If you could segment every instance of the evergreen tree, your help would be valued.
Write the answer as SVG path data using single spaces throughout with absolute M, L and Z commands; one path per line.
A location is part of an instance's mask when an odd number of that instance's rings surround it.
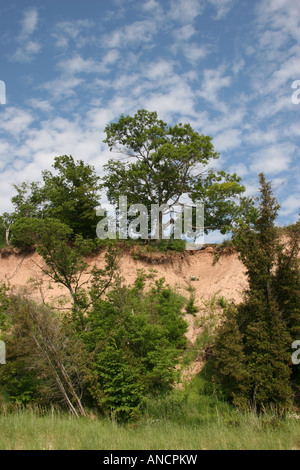
M 285 235 L 285 246 L 282 246 L 278 255 L 278 259 L 276 273 L 274 277 L 274 290 L 276 294 L 276 299 L 291 336 L 291 343 L 300 339 L 300 269 L 299 262 L 300 240 L 300 220 L 297 223 L 287 228 Z M 300 370 L 299 365 L 292 365 L 292 373 L 291 380 L 294 393 L 295 401 L 300 404 Z
M 285 241 L 285 245 L 280 247 L 277 263 L 276 273 L 274 277 L 274 290 L 276 294 L 276 299 L 282 312 L 283 318 L 286 322 L 293 340 L 298 340 L 300 337 L 300 269 L 299 264 L 300 242 L 300 220 L 297 223 L 287 228 L 287 229 L 284 235 Z
M 246 367 L 246 357 L 244 352 L 243 337 L 239 328 L 236 308 L 232 304 L 224 313 L 225 317 L 224 322 L 219 331 L 214 352 L 216 359 L 214 366 L 214 375 L 213 380 L 216 384 L 221 386 L 222 394 L 224 398 L 232 402 L 237 406 L 243 408 L 247 407 L 247 377 L 248 373 Z
M 246 290 L 244 302 L 238 306 L 236 321 L 230 316 L 221 328 L 216 349 L 218 353 L 218 363 L 227 374 L 221 381 L 222 388 L 232 397 L 239 393 L 238 405 L 245 401 L 258 411 L 272 406 L 279 410 L 286 409 L 291 403 L 292 392 L 290 384 L 291 366 L 290 356 L 291 338 L 288 322 L 292 321 L 291 308 L 288 321 L 282 309 L 285 289 L 281 278 L 283 274 L 276 273 L 276 268 L 281 255 L 282 259 L 281 266 L 285 257 L 278 239 L 278 232 L 274 224 L 280 206 L 272 193 L 271 184 L 266 182 L 264 175 L 260 173 L 260 196 L 257 216 L 252 223 L 243 223 L 235 233 L 234 241 L 247 272 L 250 287 Z M 289 300 L 290 305 L 295 304 L 297 295 Z M 290 290 L 295 281 L 293 276 L 293 283 L 288 284 Z M 239 380 L 243 382 L 243 389 L 239 385 Z M 220 370 L 216 375 L 220 378 Z

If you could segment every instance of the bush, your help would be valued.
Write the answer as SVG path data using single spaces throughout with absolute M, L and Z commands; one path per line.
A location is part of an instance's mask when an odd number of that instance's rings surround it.
M 177 375 L 175 368 L 182 350 L 186 345 L 186 339 L 184 335 L 187 329 L 187 323 L 183 320 L 181 311 L 185 301 L 170 288 L 164 285 L 163 280 L 156 281 L 150 290 L 146 291 L 143 275 L 137 278 L 134 288 L 119 286 L 110 292 L 107 299 L 96 302 L 88 317 L 87 330 L 84 335 L 84 340 L 94 355 L 96 373 L 99 387 L 104 394 L 100 396 L 99 405 L 107 412 L 112 413 L 118 419 L 123 420 L 132 418 L 139 414 L 143 401 L 146 396 L 168 391 L 176 379 Z

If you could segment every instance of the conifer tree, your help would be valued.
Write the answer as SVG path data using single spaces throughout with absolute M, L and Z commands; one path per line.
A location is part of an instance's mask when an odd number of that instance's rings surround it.
M 239 399 L 240 404 L 246 401 L 250 406 L 258 411 L 273 406 L 279 411 L 286 409 L 291 403 L 292 392 L 290 384 L 291 366 L 290 356 L 291 338 L 288 322 L 282 309 L 284 285 L 280 280 L 279 271 L 276 276 L 276 267 L 281 254 L 283 265 L 284 254 L 278 239 L 278 231 L 274 224 L 280 206 L 273 195 L 270 183 L 266 182 L 264 175 L 260 173 L 260 195 L 257 216 L 253 222 L 241 225 L 234 236 L 234 242 L 248 275 L 249 286 L 245 293 L 244 302 L 238 306 L 236 319 L 229 318 L 221 328 L 217 346 L 217 363 L 222 364 L 222 368 L 227 370 L 227 377 L 233 377 L 230 383 L 223 378 L 221 382 L 223 389 L 229 390 L 232 397 L 241 392 L 243 400 Z M 293 277 L 293 283 L 289 284 L 290 290 L 296 281 Z M 239 384 L 239 380 L 243 380 L 243 390 Z M 289 301 L 290 305 L 297 300 L 294 295 L 294 301 Z M 227 332 L 227 341 L 222 340 Z M 234 357 L 230 357 L 229 350 Z
M 237 318 L 237 309 L 232 305 L 224 311 L 225 317 L 224 322 L 219 331 L 214 352 L 216 358 L 216 362 L 213 367 L 214 373 L 213 380 L 217 386 L 221 386 L 222 394 L 224 398 L 233 402 L 237 407 L 244 408 L 247 406 L 247 380 L 246 357 L 244 351 L 243 340 L 243 336 L 240 331 Z
M 285 237 L 285 243 L 282 247 L 278 255 L 276 274 L 274 278 L 274 290 L 276 294 L 276 299 L 282 313 L 283 318 L 288 328 L 291 338 L 291 343 L 300 339 L 300 268 L 299 263 L 300 241 L 300 220 L 288 228 Z M 292 367 L 291 383 L 293 388 L 295 401 L 300 404 L 300 367 L 295 363 Z

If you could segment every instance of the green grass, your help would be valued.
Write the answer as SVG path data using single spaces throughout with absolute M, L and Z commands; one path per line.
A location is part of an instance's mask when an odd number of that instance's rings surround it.
M 283 420 L 274 415 L 269 414 L 259 417 L 252 413 L 239 413 L 229 405 L 218 400 L 205 391 L 205 382 L 199 375 L 193 383 L 184 390 L 175 390 L 168 396 L 150 400 L 146 404 L 143 417 L 139 422 L 121 425 L 107 418 L 97 418 L 93 417 L 77 419 L 69 415 L 54 411 L 43 415 L 36 410 L 30 409 L 0 414 L 0 450 L 115 450 L 264 450 L 300 450 L 300 420 L 292 416 Z
M 0 450 L 172 450 L 222 450 L 252 450 L 256 449 L 275 450 L 300 450 L 300 424 L 295 420 L 287 420 L 280 428 L 272 418 L 261 420 L 251 414 L 240 416 L 231 415 L 231 421 L 228 416 L 226 421 L 221 415 L 217 421 L 209 422 L 205 418 L 200 423 L 180 424 L 166 419 L 144 420 L 136 425 L 119 425 L 108 420 L 101 419 L 91 420 L 87 418 L 76 418 L 56 414 L 40 417 L 30 412 L 22 412 L 0 418 L 1 433 L 0 444 Z

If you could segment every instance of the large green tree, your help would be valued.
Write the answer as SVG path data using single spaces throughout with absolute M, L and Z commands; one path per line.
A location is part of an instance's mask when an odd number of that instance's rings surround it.
M 95 238 L 97 221 L 96 210 L 99 205 L 99 177 L 95 172 L 94 168 L 80 160 L 75 162 L 72 156 L 63 155 L 65 156 L 55 157 L 53 167 L 56 171 L 54 174 L 47 170 L 43 172 L 43 176 L 44 186 L 43 190 L 45 198 L 48 203 L 47 212 L 47 216 L 56 218 L 67 225 L 73 230 L 74 234 L 79 234 L 86 238 Z
M 248 404 L 261 411 L 272 405 L 276 409 L 281 411 L 288 408 L 291 403 L 292 394 L 291 381 L 291 360 L 292 328 L 295 324 L 295 306 L 299 304 L 299 293 L 296 289 L 298 272 L 295 266 L 299 262 L 290 251 L 286 252 L 280 243 L 278 231 L 274 225 L 279 209 L 279 205 L 272 192 L 271 184 L 266 181 L 264 175 L 260 173 L 260 196 L 256 219 L 251 222 L 241 224 L 234 237 L 234 241 L 248 276 L 249 286 L 245 293 L 245 300 L 237 308 L 235 314 L 226 319 L 217 339 L 217 370 L 215 377 L 230 398 L 238 405 Z M 235 329 L 234 340 L 228 333 L 233 324 Z M 295 269 L 287 268 L 287 256 Z M 289 273 L 289 279 L 283 280 L 283 272 Z
M 63 155 L 55 158 L 53 166 L 54 171 L 46 170 L 42 172 L 42 182 L 24 182 L 19 185 L 14 185 L 16 193 L 12 198 L 14 209 L 12 213 L 6 213 L 2 215 L 1 220 L 3 229 L 6 233 L 6 242 L 9 243 L 11 234 L 15 232 L 14 225 L 24 222 L 24 219 L 32 220 L 39 219 L 56 219 L 71 229 L 70 236 L 74 238 L 77 234 L 85 238 L 96 238 L 96 227 L 98 220 L 96 211 L 100 204 L 100 178 L 96 173 L 94 168 L 80 160 L 76 162 L 72 156 Z M 22 247 L 21 239 L 18 239 L 18 245 Z
M 126 116 L 122 115 L 118 121 L 107 125 L 105 129 L 106 135 L 104 142 L 108 144 L 110 150 L 115 150 L 122 155 L 121 159 L 110 159 L 105 167 L 107 172 L 103 179 L 109 201 L 113 204 L 117 205 L 120 196 L 126 196 L 129 204 L 144 204 L 149 211 L 151 204 L 166 205 L 174 205 L 180 202 L 182 196 L 189 196 L 194 201 L 198 200 L 205 203 L 205 223 L 211 228 L 227 230 L 233 217 L 237 216 L 239 205 L 235 199 L 244 192 L 244 188 L 240 183 L 240 179 L 235 175 L 229 175 L 224 172 L 215 172 L 210 168 L 214 160 L 220 157 L 214 149 L 211 137 L 200 134 L 191 128 L 190 124 L 178 124 L 171 127 L 157 117 L 157 113 L 141 109 L 133 116 Z M 162 234 L 160 218 L 160 239 Z

